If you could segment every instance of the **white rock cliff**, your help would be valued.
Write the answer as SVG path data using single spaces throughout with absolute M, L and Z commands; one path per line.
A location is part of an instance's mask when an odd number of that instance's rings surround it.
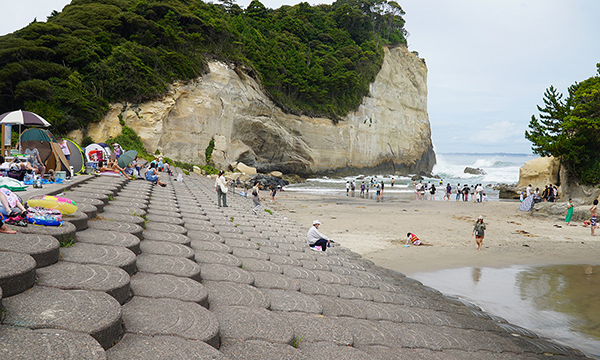
M 109 113 L 99 122 L 91 125 L 86 132 L 97 142 L 120 133 L 119 115 L 142 139 L 147 150 L 152 154 L 157 148 L 168 157 L 182 161 L 199 164 L 205 164 L 205 150 L 212 138 L 216 143 L 211 159 L 218 168 L 226 168 L 231 162 L 243 162 L 263 172 L 278 170 L 286 173 L 309 174 L 335 172 L 388 171 L 405 174 L 431 171 L 435 161 L 427 109 L 427 69 L 423 61 L 403 47 L 386 49 L 382 67 L 361 105 L 336 125 L 329 119 L 286 114 L 269 99 L 258 82 L 239 69 L 235 69 L 223 62 L 213 61 L 209 63 L 210 72 L 194 81 L 175 84 L 163 99 L 137 104 L 112 104 Z

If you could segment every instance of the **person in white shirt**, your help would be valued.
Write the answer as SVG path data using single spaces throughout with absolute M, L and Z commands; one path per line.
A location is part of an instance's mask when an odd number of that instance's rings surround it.
M 228 207 L 226 200 L 226 194 L 228 190 L 227 186 L 227 182 L 224 176 L 224 171 L 220 170 L 217 178 L 215 182 L 215 186 L 218 197 L 218 206 L 221 207 L 221 202 L 223 205 L 223 207 Z
M 322 223 L 318 220 L 313 221 L 313 226 L 309 230 L 307 234 L 307 242 L 310 247 L 315 251 L 319 251 L 318 247 L 322 248 L 319 250 L 325 251 L 330 244 L 330 241 L 327 236 L 319 232 L 318 229 L 321 224 Z
M 532 187 L 530 183 L 526 189 L 526 197 L 528 197 L 532 194 L 531 189 L 532 191 Z
M 483 189 L 482 184 L 478 184 L 476 187 L 475 192 L 476 190 L 477 202 L 481 203 L 482 201 L 483 203 Z

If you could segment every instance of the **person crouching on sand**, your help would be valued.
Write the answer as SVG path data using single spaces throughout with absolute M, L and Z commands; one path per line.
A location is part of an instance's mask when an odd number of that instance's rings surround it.
M 484 237 L 484 232 L 486 228 L 485 224 L 483 220 L 483 216 L 480 215 L 474 226 L 472 235 L 475 235 L 475 237 L 478 247 L 478 251 L 481 251 L 481 249 Z
M 406 245 L 408 245 L 410 241 L 411 244 L 415 246 L 422 246 L 420 245 L 427 246 L 432 246 L 432 244 L 425 243 L 420 240 L 415 234 L 409 232 L 408 234 L 407 232 L 407 238 Z

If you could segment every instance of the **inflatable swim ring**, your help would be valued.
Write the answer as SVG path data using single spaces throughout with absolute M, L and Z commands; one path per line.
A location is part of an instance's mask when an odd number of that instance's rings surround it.
M 54 209 L 59 211 L 63 214 L 71 214 L 75 212 L 78 208 L 75 202 L 69 199 L 65 198 L 52 196 L 42 195 L 38 195 L 30 198 L 27 202 L 29 206 L 46 208 L 49 209 Z
M 62 225 L 62 221 L 60 221 L 52 219 L 44 219 L 32 217 L 27 217 L 28 222 L 35 225 L 52 226 L 58 226 Z

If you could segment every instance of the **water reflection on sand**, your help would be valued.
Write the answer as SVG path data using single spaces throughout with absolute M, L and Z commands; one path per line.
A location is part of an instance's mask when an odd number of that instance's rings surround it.
M 600 359 L 600 266 L 584 265 L 554 265 L 552 266 L 515 266 L 507 268 L 466 268 L 445 270 L 434 272 L 413 274 L 412 277 L 447 294 L 457 295 L 478 305 L 486 311 L 504 318 L 510 322 L 530 329 L 542 336 L 583 351 L 589 355 Z

